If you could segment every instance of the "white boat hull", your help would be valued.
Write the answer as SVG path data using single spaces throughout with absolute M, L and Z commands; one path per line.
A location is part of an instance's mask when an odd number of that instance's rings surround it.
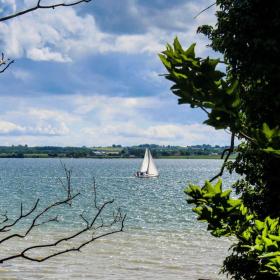
M 151 177 L 156 178 L 154 177 L 159 177 L 159 175 L 147 174 L 143 173 L 145 174 L 141 174 L 135 173 L 135 175 L 134 173 L 135 177 L 140 178 L 153 178 Z

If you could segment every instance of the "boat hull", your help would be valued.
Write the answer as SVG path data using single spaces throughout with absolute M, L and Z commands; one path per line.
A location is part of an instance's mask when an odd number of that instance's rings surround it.
M 139 174 L 135 173 L 135 175 L 134 173 L 135 177 L 140 178 L 154 178 L 159 177 L 159 175 L 147 174 Z

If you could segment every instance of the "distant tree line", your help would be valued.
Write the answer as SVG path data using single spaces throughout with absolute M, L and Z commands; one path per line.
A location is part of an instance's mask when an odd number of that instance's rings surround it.
M 146 148 L 149 148 L 155 158 L 166 157 L 200 156 L 221 155 L 226 146 L 213 146 L 205 144 L 201 145 L 196 145 L 185 147 L 177 146 L 149 144 L 143 144 L 135 146 L 124 147 L 115 144 L 109 147 L 59 147 L 53 146 L 31 147 L 26 146 L 28 145 L 8 146 L 0 146 L 0 157 L 5 158 L 17 158 L 32 157 L 36 158 L 51 157 L 89 158 L 95 158 L 114 157 L 121 158 L 136 158 L 143 157 Z

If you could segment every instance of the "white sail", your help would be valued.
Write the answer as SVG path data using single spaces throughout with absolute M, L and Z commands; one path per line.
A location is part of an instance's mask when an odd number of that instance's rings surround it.
M 146 148 L 144 158 L 141 166 L 140 171 L 136 172 L 135 175 L 137 177 L 143 178 L 154 177 L 158 177 L 159 175 L 158 171 L 155 164 L 151 154 L 150 150 Z
M 145 154 L 140 170 L 140 172 L 147 172 L 149 164 L 149 153 L 147 148 L 146 147 Z
M 158 176 L 159 174 L 156 166 L 152 157 L 150 150 L 148 150 L 149 160 L 148 168 L 147 172 L 149 175 Z

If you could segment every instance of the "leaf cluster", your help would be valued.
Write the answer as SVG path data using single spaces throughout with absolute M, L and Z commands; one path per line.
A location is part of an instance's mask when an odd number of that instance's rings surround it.
M 195 56 L 195 44 L 184 50 L 177 38 L 160 54 L 160 58 L 167 70 L 165 77 L 174 83 L 170 90 L 179 97 L 179 104 L 188 104 L 194 108 L 200 108 L 208 114 L 205 123 L 217 129 L 228 129 L 232 135 L 232 140 L 236 135 L 242 142 L 236 148 L 238 154 L 234 162 L 224 162 L 221 171 L 218 175 L 222 174 L 225 166 L 231 173 L 235 172 L 241 176 L 232 186 L 239 196 L 237 200 L 230 198 L 230 191 L 221 191 L 221 181 L 213 186 L 208 182 L 201 188 L 197 186 L 191 186 L 185 191 L 189 197 L 188 202 L 196 204 L 194 210 L 197 214 L 199 220 L 208 222 L 208 229 L 215 236 L 235 236 L 237 240 L 233 247 L 232 254 L 225 259 L 223 270 L 235 279 L 280 279 L 279 254 L 280 250 L 279 243 L 276 239 L 280 236 L 279 228 L 280 208 L 280 119 L 280 66 L 279 62 L 280 52 L 280 8 L 279 1 L 273 0 L 266 4 L 260 0 L 217 0 L 217 22 L 215 26 L 204 25 L 198 28 L 198 32 L 205 34 L 211 41 L 210 45 L 214 51 L 220 52 L 223 57 L 223 62 L 218 59 L 202 58 Z M 219 63 L 226 63 L 226 73 L 221 73 Z M 224 161 L 233 150 L 233 140 Z
M 211 113 L 207 111 L 208 119 L 204 122 L 216 128 L 226 128 L 233 124 L 233 120 L 237 118 L 238 112 L 238 108 L 240 104 L 239 91 L 239 86 L 237 81 L 222 79 L 226 75 L 217 69 L 217 66 L 220 61 L 219 59 L 212 59 L 208 57 L 204 59 L 195 56 L 195 44 L 192 44 L 188 49 L 184 50 L 179 42 L 178 38 L 174 38 L 173 46 L 167 43 L 166 50 L 159 55 L 159 57 L 169 73 L 164 76 L 175 84 L 171 87 L 172 92 L 179 97 L 178 104 L 189 104 L 193 108 L 201 108 L 205 110 L 210 109 Z
M 223 191 L 221 178 L 214 186 L 206 180 L 204 187 L 193 185 L 189 185 L 185 192 L 188 196 L 188 203 L 195 204 L 194 212 L 198 215 L 197 220 L 208 222 L 208 229 L 212 235 L 217 237 L 226 236 L 235 236 L 237 240 L 232 247 L 232 256 L 228 257 L 223 269 L 230 267 L 234 264 L 238 264 L 241 260 L 249 265 L 243 272 L 243 276 L 235 279 L 245 279 L 241 277 L 252 275 L 258 279 L 265 279 L 272 276 L 280 277 L 280 225 L 279 218 L 274 219 L 267 217 L 263 220 L 257 219 L 255 213 L 251 213 L 250 209 L 243 204 L 242 200 L 230 197 L 231 191 L 230 189 Z

